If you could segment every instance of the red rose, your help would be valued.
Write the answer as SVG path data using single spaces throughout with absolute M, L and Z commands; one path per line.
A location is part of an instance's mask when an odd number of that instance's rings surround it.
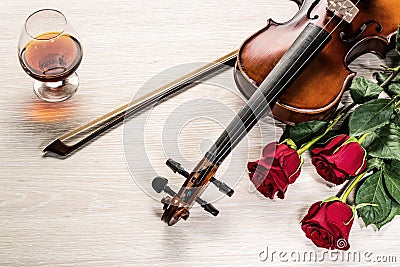
M 285 144 L 279 144 L 275 142 L 267 145 L 263 148 L 262 158 L 255 162 L 249 162 L 247 167 L 248 167 L 250 179 L 256 187 L 258 191 L 266 197 L 273 199 L 276 192 L 279 198 L 283 199 L 288 186 L 290 184 L 294 183 L 300 173 L 302 161 L 296 150 L 289 147 Z
M 350 246 L 348 242 L 349 233 L 351 229 L 354 219 L 352 208 L 346 204 L 340 201 L 324 202 L 320 202 L 314 203 L 310 208 L 307 215 L 303 218 L 301 228 L 305 233 L 307 238 L 311 239 L 316 246 L 329 249 L 333 249 L 348 250 Z
M 311 151 L 312 155 L 312 163 L 316 168 L 318 174 L 326 180 L 338 185 L 343 183 L 349 176 L 355 176 L 363 172 L 366 167 L 366 152 L 357 141 L 345 143 L 350 137 L 346 135 L 339 135 L 331 140 L 324 148 L 316 148 Z

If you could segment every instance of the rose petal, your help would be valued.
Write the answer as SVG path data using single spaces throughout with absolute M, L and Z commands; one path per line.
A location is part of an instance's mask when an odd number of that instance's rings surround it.
M 350 137 L 346 135 L 340 135 L 331 140 L 328 145 L 323 148 L 314 149 L 312 152 L 313 153 L 312 162 L 316 168 L 319 175 L 328 181 L 329 181 L 338 185 L 343 183 L 349 176 L 355 176 L 364 170 L 366 165 L 365 152 L 363 148 L 356 142 L 351 142 L 343 145 Z
M 337 152 L 330 156 L 326 156 L 327 160 L 336 166 L 336 168 L 342 170 L 351 176 L 355 176 L 357 172 L 364 163 L 365 159 L 365 153 L 361 146 L 356 142 L 353 142 L 346 144 L 339 148 Z
M 348 242 L 348 238 L 354 218 L 352 209 L 346 204 L 340 201 L 333 201 L 324 203 L 318 202 L 313 204 L 310 208 L 307 214 L 303 219 L 301 228 L 305 232 L 307 237 L 311 239 L 316 246 L 325 248 L 347 250 L 350 246 Z
M 353 222 L 354 218 L 353 217 L 353 212 L 351 208 L 346 204 L 340 201 L 336 201 L 331 203 L 328 207 L 326 211 L 326 218 L 327 222 L 332 226 L 330 227 L 335 227 L 340 234 L 340 236 L 346 239 L 347 241 Z
M 329 249 L 332 247 L 332 243 L 333 237 L 330 235 L 331 234 L 324 229 L 320 228 L 314 228 L 311 234 L 310 233 L 310 238 L 316 246 L 324 248 Z
M 312 158 L 312 162 L 315 167 L 316 165 L 316 169 L 319 175 L 328 181 L 329 181 L 338 185 L 343 183 L 347 178 L 348 174 L 344 172 L 337 168 L 335 164 L 329 162 L 326 155 L 319 155 L 321 156 Z
M 254 161 L 256 162 L 248 162 L 247 167 L 250 172 L 255 172 L 259 161 Z
M 266 145 L 263 151 L 263 157 L 259 160 L 255 162 L 249 162 L 248 165 L 249 175 L 250 179 L 256 187 L 259 192 L 271 199 L 277 194 L 279 198 L 283 198 L 289 184 L 294 182 L 300 174 L 301 161 L 297 151 L 289 147 L 285 144 L 279 144 L 274 142 Z
M 300 167 L 301 161 L 299 156 L 295 150 L 294 149 L 292 153 L 289 153 L 280 158 L 279 161 L 281 167 L 287 178 L 287 179 L 299 170 L 299 165 Z
M 265 157 L 269 157 L 274 158 L 275 153 L 276 155 L 277 146 L 277 142 L 274 142 L 267 144 L 264 148 L 262 152 L 262 156 Z
M 325 147 L 321 148 L 316 148 L 311 151 L 312 154 L 315 155 L 322 154 L 320 153 L 327 154 L 332 154 L 338 147 L 350 138 L 348 135 L 343 134 L 338 136 L 337 136 L 330 141 Z
M 316 164 L 317 169 L 317 173 L 322 177 L 329 181 L 331 181 L 335 179 L 335 177 L 334 173 L 330 167 L 326 164 L 322 162 L 318 162 L 317 166 Z
M 301 222 L 307 221 L 308 220 L 314 216 L 317 211 L 318 213 L 318 211 L 320 207 L 321 202 L 319 202 L 321 201 L 317 202 L 311 205 L 311 206 L 308 211 L 306 216 L 303 218 Z
M 275 194 L 278 189 L 272 180 L 268 179 L 265 179 L 261 185 L 257 188 L 259 192 L 263 194 L 264 196 L 268 198 L 273 199 L 273 198 Z
M 257 189 L 260 185 L 261 186 L 264 181 L 266 177 L 263 175 L 257 172 L 253 173 L 251 173 L 251 176 L 249 173 L 250 179 Z
M 275 183 L 277 188 L 281 191 L 285 192 L 288 186 L 288 182 L 284 173 L 281 170 L 277 171 L 268 173 L 271 178 Z
M 258 164 L 262 166 L 267 171 L 269 171 L 270 168 L 274 166 L 273 161 L 274 163 L 274 158 L 262 157 L 264 158 L 261 158 L 258 162 Z

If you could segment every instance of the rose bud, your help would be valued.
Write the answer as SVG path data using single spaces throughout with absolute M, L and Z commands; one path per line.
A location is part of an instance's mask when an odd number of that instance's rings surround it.
M 292 148 L 285 144 L 279 144 L 274 142 L 265 146 L 263 150 L 262 157 L 261 159 L 255 162 L 249 162 L 248 165 L 249 175 L 250 179 L 260 193 L 261 193 L 266 197 L 273 199 L 276 193 L 282 200 L 289 184 L 293 184 L 300 174 L 302 160 L 295 149 Z
M 312 163 L 316 168 L 318 174 L 326 180 L 337 185 L 341 184 L 350 176 L 356 176 L 365 170 L 366 166 L 366 152 L 362 146 L 354 139 L 355 141 L 346 142 L 351 138 L 346 135 L 339 135 L 331 140 L 324 148 L 316 148 L 311 151 L 312 155 Z
M 353 211 L 350 206 L 340 201 L 334 201 L 330 202 L 318 202 L 313 204 L 308 211 L 308 212 L 301 222 L 301 228 L 305 233 L 307 238 L 309 238 L 316 246 L 328 249 L 334 249 L 347 250 L 351 247 L 348 242 L 349 233 L 351 229 L 354 219 Z

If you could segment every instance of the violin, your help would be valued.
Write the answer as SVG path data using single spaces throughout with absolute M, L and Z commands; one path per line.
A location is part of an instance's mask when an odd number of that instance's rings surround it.
M 235 75 L 235 80 L 240 90 L 248 99 L 265 79 L 296 39 L 309 23 L 323 28 L 330 33 L 332 39 L 326 46 L 299 75 L 280 97 L 273 107 L 272 112 L 275 118 L 288 124 L 293 124 L 304 121 L 325 119 L 334 113 L 339 103 L 343 93 L 348 87 L 355 74 L 349 69 L 348 65 L 361 55 L 370 52 L 378 54 L 383 59 L 389 48 L 390 40 L 396 31 L 400 19 L 398 2 L 391 0 L 370 0 L 352 1 L 360 10 L 351 23 L 341 18 L 340 13 L 338 18 L 331 17 L 337 12 L 345 14 L 352 5 L 347 1 L 309 1 L 295 0 L 300 9 L 293 19 L 284 24 L 280 24 L 269 19 L 266 27 L 254 34 L 244 42 L 239 50 Z
M 234 77 L 239 90 L 248 98 L 247 102 L 234 118 L 197 165 L 192 172 L 188 172 L 178 163 L 172 160 L 167 160 L 167 165 L 174 171 L 185 177 L 185 181 L 177 193 L 167 186 L 168 180 L 162 177 L 156 177 L 151 184 L 157 193 L 166 192 L 169 196 L 163 197 L 164 211 L 161 219 L 169 226 L 176 224 L 180 219 L 188 220 L 190 209 L 195 203 L 199 203 L 205 210 L 216 217 L 219 210 L 199 197 L 210 183 L 216 185 L 225 195 L 231 196 L 234 192 L 231 188 L 214 177 L 220 165 L 235 147 L 260 119 L 272 108 L 272 114 L 278 119 L 290 124 L 317 119 L 324 120 L 333 114 L 343 94 L 356 74 L 349 69 L 348 65 L 357 58 L 366 53 L 374 53 L 383 58 L 391 47 L 400 19 L 400 7 L 397 0 L 292 0 L 300 6 L 297 14 L 288 22 L 280 24 L 270 19 L 265 27 L 244 41 L 238 52 Z

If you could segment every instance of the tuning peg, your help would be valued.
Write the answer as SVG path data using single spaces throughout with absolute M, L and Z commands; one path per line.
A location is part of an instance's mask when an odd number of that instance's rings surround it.
M 188 178 L 190 174 L 182 167 L 180 163 L 173 160 L 173 159 L 169 159 L 166 161 L 166 165 L 175 173 L 177 173 L 181 175 L 186 178 Z M 234 194 L 234 190 L 231 188 L 226 184 L 220 181 L 214 177 L 210 178 L 210 182 L 216 186 L 219 191 L 225 194 L 230 197 Z
M 177 195 L 175 191 L 168 186 L 168 179 L 167 179 L 163 177 L 157 177 L 153 179 L 152 184 L 153 189 L 158 193 L 164 192 L 173 197 L 173 196 Z M 204 210 L 208 212 L 214 216 L 218 216 L 219 212 L 212 204 L 208 203 L 202 199 L 198 197 L 195 200 Z M 161 201 L 164 205 L 164 209 L 169 205 L 171 200 L 169 197 L 164 197 Z
M 177 173 L 181 175 L 186 178 L 188 178 L 190 174 L 182 167 L 180 163 L 173 160 L 173 159 L 169 159 L 166 161 L 166 165 L 175 173 Z
M 234 194 L 234 190 L 224 183 L 217 179 L 213 177 L 210 180 L 218 189 L 221 192 L 225 194 L 230 197 Z

